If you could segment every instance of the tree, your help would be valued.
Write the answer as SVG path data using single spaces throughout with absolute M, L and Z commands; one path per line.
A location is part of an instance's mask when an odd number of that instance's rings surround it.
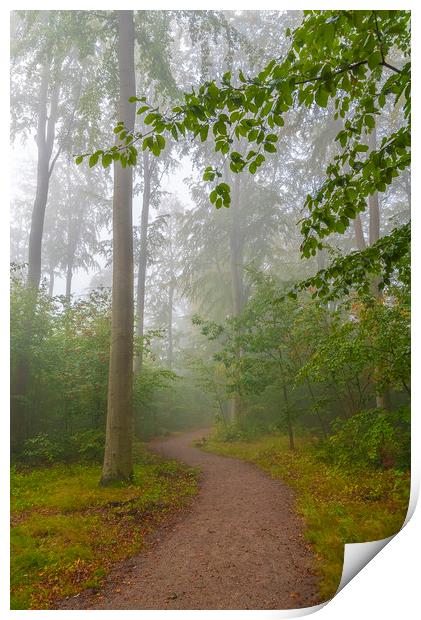
M 158 156 L 165 143 L 163 132 L 177 139 L 187 131 L 205 141 L 212 128 L 216 151 L 229 158 L 231 171 L 239 173 L 246 167 L 252 175 L 276 149 L 278 127 L 284 127 L 284 114 L 295 105 L 310 107 L 316 105 L 324 109 L 332 99 L 335 105 L 335 118 L 345 118 L 344 129 L 335 137 L 343 149 L 327 168 L 325 181 L 315 194 L 307 196 L 305 206 L 309 213 L 301 221 L 303 257 L 314 256 L 323 246 L 323 239 L 334 231 L 343 234 L 357 214 L 365 210 L 367 197 L 378 191 L 383 191 L 410 163 L 410 50 L 409 11 L 307 11 L 301 25 L 292 33 L 290 49 L 281 61 L 274 59 L 256 76 L 248 77 L 241 70 L 234 84 L 231 72 L 225 73 L 220 86 L 211 80 L 184 96 L 184 104 L 173 107 L 171 114 L 163 113 L 148 104 L 141 98 L 139 113 L 145 114 L 144 122 L 152 128 L 145 133 L 133 133 L 128 136 L 123 125 L 116 129 L 128 138 L 128 146 L 117 152 L 119 157 L 126 158 L 129 149 L 135 161 L 137 141 Z M 375 127 L 374 115 L 381 114 L 387 102 L 394 97 L 395 106 L 403 96 L 404 125 L 384 138 L 379 146 L 363 161 L 360 156 L 369 149 L 363 140 Z M 210 192 L 210 200 L 218 208 L 229 207 L 231 200 L 230 185 L 222 181 Z M 207 166 L 203 179 L 211 183 L 223 175 L 220 167 Z M 367 255 L 361 257 L 360 266 L 364 272 L 382 264 L 379 260 L 367 264 Z M 235 150 L 234 137 L 252 146 L 241 153 Z M 398 63 L 392 64 L 389 55 L 397 49 L 399 54 Z M 321 290 L 325 281 L 323 271 L 315 283 Z M 408 246 L 401 243 L 401 250 L 408 254 Z M 380 284 L 387 275 L 379 271 Z M 106 158 L 109 150 L 99 152 Z M 376 243 L 372 254 L 378 256 Z M 407 234 L 401 229 L 402 239 Z
M 42 260 L 42 243 L 46 209 L 51 179 L 56 163 L 63 152 L 70 149 L 72 132 L 74 128 L 81 90 L 84 70 L 84 58 L 90 53 L 89 44 L 92 40 L 89 19 L 79 20 L 79 12 L 46 11 L 42 12 L 23 11 L 12 15 L 13 34 L 12 43 L 12 78 L 11 82 L 12 102 L 12 132 L 13 138 L 20 134 L 26 137 L 35 131 L 35 138 L 37 149 L 37 164 L 36 189 L 32 212 L 28 244 L 28 261 L 27 284 L 32 293 L 26 297 L 26 338 L 19 355 L 12 378 L 11 427 L 13 449 L 22 445 L 25 439 L 27 394 L 30 380 L 29 371 L 29 352 L 32 335 L 32 325 L 41 276 Z
M 113 269 L 111 341 L 105 453 L 101 483 L 107 485 L 119 480 L 129 480 L 132 476 L 133 404 L 133 378 L 132 374 L 133 358 L 133 244 L 132 221 L 132 195 L 133 187 L 132 168 L 124 166 L 122 161 L 116 161 L 114 167 L 113 224 Z M 134 38 L 133 11 L 118 11 L 118 55 L 120 90 L 120 97 L 118 117 L 131 131 L 134 127 L 135 110 L 128 100 L 135 93 Z

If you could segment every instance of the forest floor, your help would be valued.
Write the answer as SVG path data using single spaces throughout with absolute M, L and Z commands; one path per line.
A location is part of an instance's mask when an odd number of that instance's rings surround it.
M 134 446 L 134 481 L 129 484 L 117 484 L 106 488 L 98 486 L 102 466 L 97 463 L 57 463 L 46 466 L 13 466 L 11 474 L 11 609 L 51 609 L 65 596 L 75 595 L 87 589 L 98 592 L 106 575 L 117 561 L 133 556 L 140 551 L 154 532 L 161 531 L 186 509 L 198 490 L 198 471 L 179 462 L 165 460 L 145 449 L 141 443 Z
M 342 575 L 344 544 L 378 540 L 391 536 L 399 531 L 405 519 L 409 501 L 410 485 L 410 472 L 391 469 L 383 470 L 360 466 L 340 466 L 321 461 L 314 449 L 314 442 L 311 437 L 296 437 L 296 451 L 290 451 L 287 437 L 282 435 L 266 435 L 247 441 L 227 442 L 207 441 L 203 447 L 211 452 L 253 463 L 275 479 L 280 479 L 296 492 L 296 511 L 306 521 L 305 537 L 311 544 L 316 558 L 316 572 L 319 577 L 319 593 L 323 602 L 335 596 Z
M 270 477 L 254 465 L 237 459 L 227 458 L 203 451 L 191 444 L 203 437 L 205 431 L 195 431 L 152 442 L 151 448 L 166 458 L 181 460 L 188 465 L 201 468 L 200 490 L 189 510 L 167 528 L 159 532 L 139 555 L 121 563 L 111 572 L 104 586 L 98 593 L 87 592 L 61 601 L 60 609 L 284 609 L 310 606 L 319 602 L 318 580 L 314 572 L 315 558 L 309 544 L 305 541 L 303 520 L 295 513 L 295 492 L 279 480 Z

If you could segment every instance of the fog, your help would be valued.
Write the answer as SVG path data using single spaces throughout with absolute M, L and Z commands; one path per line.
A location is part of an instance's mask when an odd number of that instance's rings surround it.
M 323 88 L 303 106 L 303 91 L 279 95 L 280 114 L 271 116 L 267 127 L 259 92 L 250 110 L 259 119 L 247 128 L 233 132 L 241 112 L 220 111 L 219 122 L 209 113 L 209 126 L 192 131 L 187 125 L 170 130 L 153 126 L 155 114 L 168 115 L 192 93 L 205 98 L 232 87 L 233 97 L 245 86 L 262 84 L 278 59 L 295 57 L 299 51 L 289 52 L 293 33 L 304 17 L 301 11 L 137 11 L 133 12 L 135 88 L 123 95 L 125 65 L 118 56 L 118 11 L 16 11 L 11 13 L 11 155 L 12 159 L 11 242 L 12 276 L 17 287 L 16 303 L 21 309 L 25 282 L 42 291 L 39 310 L 41 330 L 39 342 L 59 331 L 65 344 L 70 320 L 74 321 L 75 338 L 94 318 L 109 329 L 113 258 L 117 259 L 113 240 L 129 200 L 121 201 L 112 181 L 121 164 L 112 159 L 120 113 L 136 114 L 134 133 L 143 131 L 142 140 L 136 136 L 137 158 L 127 190 L 132 196 L 133 272 L 130 265 L 131 239 L 119 237 L 117 254 L 126 260 L 124 270 L 119 263 L 115 269 L 122 310 L 133 305 L 135 368 L 145 362 L 157 375 L 165 370 L 193 378 L 192 364 L 201 367 L 201 380 L 188 392 L 191 403 L 201 398 L 203 413 L 215 409 L 224 416 L 233 400 L 235 379 L 228 367 L 234 358 L 240 365 L 244 343 L 233 345 L 236 354 L 218 351 L 217 335 L 229 332 L 230 321 L 245 321 L 267 284 L 273 297 L 328 267 L 335 258 L 366 249 L 410 219 L 410 177 L 405 165 L 357 203 L 355 197 L 335 206 L 342 218 L 316 241 L 316 233 L 305 233 L 305 224 L 314 216 L 308 206 L 325 184 L 330 163 L 339 161 L 343 146 L 338 136 L 360 112 L 360 101 L 338 88 L 336 98 Z M 367 126 L 361 130 L 357 172 L 388 136 L 405 128 L 405 102 L 387 97 L 381 114 L 367 116 Z M 405 44 L 391 48 L 388 66 L 400 76 L 405 53 Z M 214 373 L 211 388 L 203 389 L 208 362 Z M 384 85 L 388 75 L 374 73 L 379 89 Z M 346 182 L 349 161 L 337 169 Z M 98 420 L 103 424 L 106 409 L 104 396 Z M 100 346 L 108 350 L 110 335 L 108 331 Z M 322 307 L 334 311 L 337 301 L 333 300 Z M 150 147 L 145 137 L 157 130 Z M 231 193 L 231 203 L 225 202 L 226 187 Z M 307 244 L 314 241 L 316 250 L 306 251 Z M 322 78 L 298 80 L 299 85 Z M 371 70 L 358 79 L 370 80 Z M 90 303 L 93 315 L 83 315 Z M 220 138 L 229 130 L 227 145 Z M 299 290 L 315 292 L 309 284 Z M 160 395 L 152 402 L 158 411 Z M 343 287 L 345 297 L 353 287 Z M 338 113 L 341 96 L 345 103 Z

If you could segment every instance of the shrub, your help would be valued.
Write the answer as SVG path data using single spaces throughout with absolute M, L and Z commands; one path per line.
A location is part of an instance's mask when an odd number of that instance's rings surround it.
M 71 440 L 74 447 L 75 456 L 77 455 L 80 460 L 87 462 L 101 462 L 104 453 L 105 435 L 103 431 L 95 430 L 86 430 L 88 431 L 79 432 L 72 436 Z
M 410 465 L 410 414 L 408 406 L 404 406 L 392 412 L 379 409 L 374 409 L 360 412 L 348 420 L 336 420 L 334 424 L 335 433 L 319 446 L 319 457 L 342 466 L 363 465 L 386 468 L 394 467 L 398 469 L 407 469 Z
M 212 437 L 215 441 L 222 442 L 226 442 L 249 441 L 262 433 L 261 429 L 255 426 L 249 424 L 245 427 L 240 427 L 239 425 L 231 423 L 226 424 L 220 422 L 216 424 L 214 433 Z
M 61 458 L 63 455 L 63 449 L 45 433 L 40 433 L 35 436 L 25 441 L 22 453 L 22 459 L 32 463 L 50 463 Z

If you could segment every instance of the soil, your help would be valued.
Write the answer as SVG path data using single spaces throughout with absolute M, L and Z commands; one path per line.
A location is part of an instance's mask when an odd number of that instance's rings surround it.
M 139 555 L 119 564 L 110 574 L 104 587 L 99 593 L 86 592 L 62 601 L 58 609 L 285 609 L 307 607 L 318 603 L 317 579 L 313 572 L 315 559 L 303 535 L 304 526 L 294 509 L 295 499 L 293 491 L 280 480 L 272 479 L 253 465 L 242 461 L 205 452 L 191 444 L 207 433 L 202 430 L 153 441 L 150 445 L 151 449 L 170 459 L 176 459 L 201 469 L 199 494 L 188 511 L 179 514 L 177 519 L 159 530 Z

